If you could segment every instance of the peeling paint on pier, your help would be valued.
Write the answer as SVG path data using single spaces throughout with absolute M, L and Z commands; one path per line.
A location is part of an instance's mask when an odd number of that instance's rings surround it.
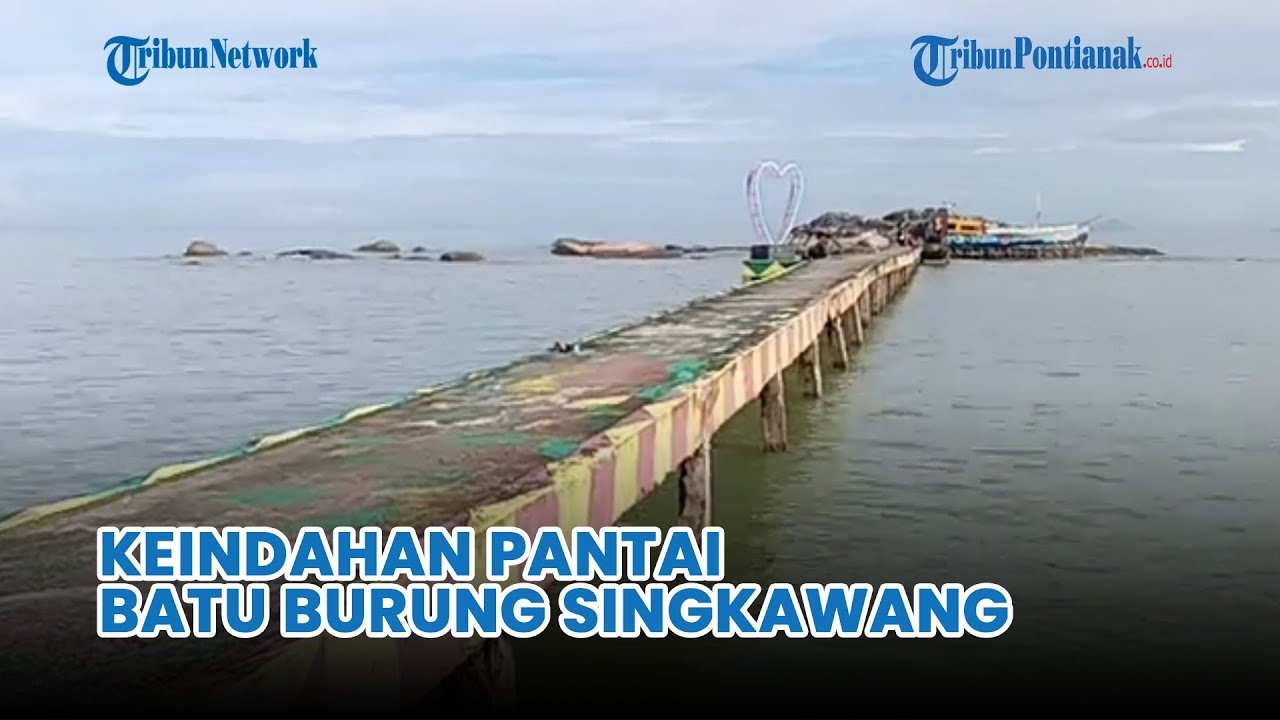
M 875 255 L 841 256 L 814 263 L 777 280 L 727 292 L 589 339 L 576 352 L 540 354 L 439 388 L 421 390 L 400 401 L 353 410 L 327 423 L 258 439 L 210 460 L 163 468 L 100 494 L 19 513 L 0 524 L 0 672 L 7 678 L 66 688 L 65 678 L 40 664 L 54 660 L 47 648 L 59 648 L 58 667 L 118 678 L 128 666 L 137 686 L 115 688 L 121 693 L 172 691 L 185 698 L 218 692 L 259 695 L 269 690 L 280 703 L 307 693 L 314 702 L 326 687 L 362 685 L 388 696 L 428 687 L 467 654 L 469 639 L 337 640 L 234 639 L 101 641 L 94 632 L 95 528 L 142 525 L 273 526 L 290 533 L 306 525 L 473 526 L 482 541 L 485 527 L 514 524 L 532 533 L 545 526 L 607 526 L 651 493 L 732 416 L 759 395 L 769 381 L 825 337 L 862 339 L 862 327 L 908 279 L 919 259 L 919 250 L 900 249 Z M 173 686 L 175 678 L 203 678 L 201 687 Z M 65 625 L 51 625 L 49 617 L 67 618 Z

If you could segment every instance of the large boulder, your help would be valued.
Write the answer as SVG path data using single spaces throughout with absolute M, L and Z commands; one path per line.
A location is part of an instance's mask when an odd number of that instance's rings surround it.
M 353 255 L 348 254 L 325 249 L 309 248 L 303 248 L 284 251 L 277 254 L 277 258 L 298 257 L 316 260 L 350 259 L 354 259 Z
M 572 238 L 559 238 L 553 243 L 551 251 L 554 255 L 611 259 L 657 259 L 679 257 L 683 254 L 683 249 L 659 246 L 648 243 L 626 242 L 611 242 L 580 240 Z
M 184 252 L 184 257 L 217 257 L 227 255 L 227 252 L 219 247 L 214 243 L 202 240 L 194 240 L 189 244 Z
M 401 252 L 399 246 L 392 242 L 387 240 L 378 240 L 373 242 L 362 245 L 356 248 L 356 252 L 365 253 L 383 253 L 392 254 Z
M 484 256 L 479 253 L 471 251 L 450 251 L 441 254 L 439 258 L 440 262 L 480 262 L 485 260 Z

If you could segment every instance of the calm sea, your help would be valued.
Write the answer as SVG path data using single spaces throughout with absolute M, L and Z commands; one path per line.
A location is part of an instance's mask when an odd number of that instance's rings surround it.
M 621 678 L 661 663 L 665 672 L 733 665 L 733 682 L 777 683 L 769 667 L 811 668 L 812 683 L 840 682 L 840 670 L 873 665 L 929 673 L 928 663 L 952 663 L 958 672 L 1025 666 L 1050 642 L 1065 662 L 1123 662 L 1127 647 L 1209 662 L 1231 642 L 1274 651 L 1280 611 L 1280 331 L 1274 318 L 1280 234 L 1201 253 L 1188 241 L 1165 260 L 978 264 L 923 269 L 911 289 L 876 326 L 852 373 L 828 374 L 828 395 L 818 402 L 790 399 L 792 453 L 761 457 L 754 409 L 746 409 L 717 440 L 715 518 L 728 531 L 730 579 L 759 581 L 1002 582 L 1018 606 L 1013 630 L 981 652 L 963 641 L 925 657 L 896 642 L 686 641 L 680 653 L 662 652 L 663 643 L 572 641 L 574 663 L 614 663 Z M 492 251 L 487 264 L 230 260 L 202 267 L 114 252 L 10 254 L 0 275 L 0 512 L 86 490 L 162 464 L 218 451 L 259 433 L 309 423 L 355 405 L 382 400 L 722 289 L 737 281 L 738 258 L 617 264 L 552 258 L 540 247 Z M 524 684 L 554 685 L 560 663 L 528 660 L 568 656 L 555 634 L 518 643 Z M 665 487 L 627 520 L 668 524 L 674 515 L 674 488 Z M 1164 245 L 1160 238 L 1124 237 L 1114 241 Z

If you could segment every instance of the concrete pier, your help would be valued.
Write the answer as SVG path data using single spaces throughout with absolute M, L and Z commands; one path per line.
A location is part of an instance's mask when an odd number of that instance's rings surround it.
M 268 714 L 306 708 L 364 713 L 411 706 L 461 667 L 505 664 L 502 644 L 482 648 L 480 639 L 281 638 L 273 632 L 247 641 L 222 635 L 198 640 L 99 640 L 95 631 L 95 528 L 158 525 L 273 526 L 290 535 L 302 526 L 472 526 L 480 540 L 488 526 L 517 526 L 534 535 L 541 527 L 609 526 L 672 476 L 681 484 L 678 522 L 697 529 L 713 523 L 711 445 L 715 432 L 740 410 L 759 398 L 763 451 L 782 452 L 788 447 L 783 371 L 798 362 L 807 396 L 821 396 L 824 358 L 836 368 L 850 367 L 849 343 L 864 344 L 866 326 L 911 279 L 919 263 L 919 249 L 898 248 L 882 254 L 831 257 L 806 265 L 778 279 L 739 288 L 586 339 L 577 352 L 546 352 L 383 404 L 358 408 L 314 426 L 257 438 L 214 458 L 161 468 L 100 493 L 23 511 L 0 523 L 0 678 L 55 700 L 66 687 L 117 697 L 144 696 L 179 713 L 188 707 L 215 713 L 219 702 Z

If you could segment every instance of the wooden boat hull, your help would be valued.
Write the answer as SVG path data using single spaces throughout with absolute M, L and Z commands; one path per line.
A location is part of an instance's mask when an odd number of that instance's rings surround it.
M 1088 236 L 1088 228 L 1084 226 L 1059 226 L 1044 228 L 1018 227 L 992 227 L 984 234 L 962 234 L 948 236 L 949 253 L 954 257 L 970 259 L 1041 259 L 1082 257 Z

